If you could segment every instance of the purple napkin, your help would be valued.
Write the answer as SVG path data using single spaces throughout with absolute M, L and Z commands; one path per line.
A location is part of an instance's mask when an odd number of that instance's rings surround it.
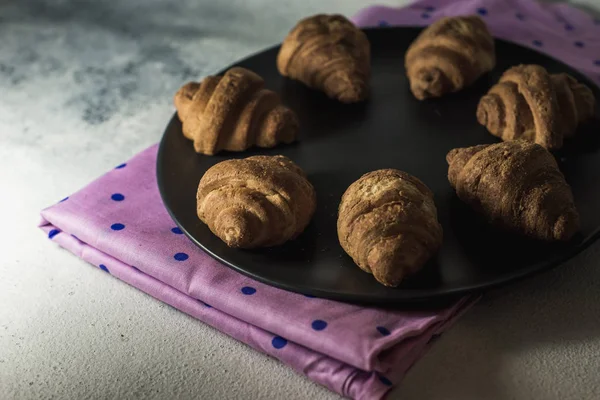
M 311 379 L 342 395 L 357 399 L 380 399 L 398 382 L 429 346 L 474 301 L 466 298 L 447 308 L 431 311 L 395 311 L 361 307 L 302 295 L 277 289 L 252 280 L 222 265 L 204 253 L 187 239 L 175 225 L 162 205 L 155 177 L 155 165 L 157 149 L 155 145 L 107 173 L 78 192 L 43 211 L 40 226 L 52 241 L 106 272 L 241 341 L 280 360 Z M 537 48 L 565 61 L 597 80 L 600 76 L 600 61 L 589 55 L 600 57 L 600 25 L 586 14 L 563 5 L 543 7 L 535 3 L 523 1 L 468 1 L 456 2 L 433 0 L 418 2 L 407 8 L 372 7 L 361 11 L 353 20 L 361 26 L 384 25 L 424 25 L 443 15 L 478 13 L 484 17 L 495 35 Z

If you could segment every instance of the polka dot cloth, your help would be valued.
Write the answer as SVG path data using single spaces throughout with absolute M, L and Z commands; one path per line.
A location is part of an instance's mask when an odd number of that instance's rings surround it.
M 46 221 L 42 227 L 53 242 L 68 249 L 112 276 L 123 280 L 156 298 L 166 302 L 246 343 L 271 355 L 301 371 L 331 371 L 325 374 L 310 374 L 314 379 L 322 383 L 326 379 L 341 388 L 349 375 L 354 376 L 352 385 L 374 393 L 390 388 L 379 380 L 377 374 L 362 372 L 384 347 L 389 354 L 416 350 L 400 346 L 402 335 L 393 334 L 398 324 L 388 322 L 401 320 L 415 334 L 429 335 L 426 330 L 432 324 L 445 323 L 457 309 L 465 307 L 460 305 L 419 317 L 375 309 L 358 309 L 354 306 L 281 290 L 251 280 L 221 265 L 194 245 L 173 222 L 164 208 L 157 188 L 147 184 L 143 174 L 151 174 L 156 163 L 156 146 L 127 163 L 127 174 L 117 168 L 74 195 L 78 201 L 67 201 L 44 210 L 43 215 Z M 67 234 L 53 225 L 56 220 L 68 228 Z M 386 378 L 402 372 L 398 371 L 385 371 Z M 86 238 L 86 243 L 75 239 L 72 235 Z M 403 359 L 401 354 L 393 356 Z M 314 364 L 307 360 L 317 360 Z M 399 368 L 409 367 L 403 364 Z
M 367 398 L 380 398 L 411 368 L 415 354 L 422 354 L 457 316 L 471 304 L 466 298 L 447 308 L 414 313 L 374 308 L 364 308 L 284 291 L 252 280 L 218 263 L 187 239 L 166 212 L 157 189 L 153 183 L 157 148 L 153 146 L 61 202 L 44 210 L 42 228 L 51 242 L 65 248 L 106 272 L 175 307 L 280 360 L 325 386 L 338 388 L 342 396 L 356 398 L 358 393 Z M 372 7 L 361 12 L 352 20 L 361 26 L 427 25 L 446 15 L 476 14 L 484 18 L 495 36 L 516 42 L 564 61 L 600 83 L 600 28 L 594 19 L 564 5 L 547 5 L 541 8 L 526 0 L 513 0 L 509 4 L 501 0 L 453 1 L 438 0 L 434 2 L 418 1 L 405 8 Z M 77 240 L 73 235 L 85 238 L 85 242 Z

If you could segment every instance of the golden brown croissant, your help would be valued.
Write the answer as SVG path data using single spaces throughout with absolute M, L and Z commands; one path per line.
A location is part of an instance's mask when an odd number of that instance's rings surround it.
M 279 96 L 274 92 L 264 88 L 264 80 L 252 71 L 239 67 L 230 68 L 223 76 L 208 76 L 201 83 L 189 82 L 179 89 L 174 98 L 179 118 L 182 122 L 183 134 L 189 139 L 193 140 L 195 152 L 212 155 L 222 150 L 243 151 L 252 146 L 273 147 L 279 143 L 291 143 L 295 138 L 300 125 L 294 112 L 281 104 Z
M 283 42 L 277 58 L 277 68 L 282 75 L 302 82 L 309 87 L 325 92 L 330 98 L 334 98 L 344 103 L 351 103 L 361 101 L 368 98 L 370 69 L 370 44 L 365 34 L 351 22 L 342 15 L 331 15 L 319 14 L 300 20 L 297 24 L 289 33 Z
M 443 17 L 432 24 L 420 33 L 407 50 L 405 57 L 405 67 L 411 90 L 415 97 L 420 100 L 433 97 L 439 97 L 452 92 L 456 92 L 470 85 L 477 80 L 480 76 L 494 68 L 496 61 L 494 40 L 487 28 L 485 22 L 477 16 L 460 16 L 458 17 Z
M 575 206 L 571 190 L 551 153 L 538 144 L 522 140 L 518 140 L 495 144 L 453 149 L 447 155 L 447 161 L 449 165 L 448 178 L 460 199 L 494 224 L 506 230 L 537 239 L 549 241 L 558 240 L 569 240 L 579 229 L 579 216 Z
M 396 169 L 384 169 L 367 173 L 350 185 L 343 195 L 339 208 L 337 227 L 338 236 L 341 246 L 360 268 L 374 275 L 375 279 L 386 286 L 397 286 L 404 277 L 419 270 L 424 264 L 440 247 L 443 235 L 442 228 L 437 219 L 437 212 L 433 199 L 433 194 L 427 186 L 415 177 Z
M 486 95 L 481 98 L 477 110 L 477 119 L 482 125 L 486 126 L 489 132 L 505 141 L 522 138 L 537 143 L 550 150 L 555 150 L 562 146 L 564 138 L 572 136 L 580 123 L 592 117 L 595 105 L 595 101 L 592 91 L 566 73 L 550 74 L 540 65 L 519 65 L 506 70 L 497 84 L 492 87 Z
M 281 244 L 296 237 L 305 229 L 313 215 L 316 207 L 316 192 L 300 167 L 284 156 L 254 156 L 243 159 L 232 159 L 221 162 L 208 169 L 200 181 L 197 194 L 197 213 L 199 218 L 220 238 L 230 247 L 245 248 L 268 247 Z

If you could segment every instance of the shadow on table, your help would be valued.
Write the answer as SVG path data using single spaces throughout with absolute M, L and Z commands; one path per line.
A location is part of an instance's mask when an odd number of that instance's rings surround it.
M 595 245 L 563 266 L 527 280 L 489 293 L 434 345 L 429 354 L 408 373 L 402 385 L 390 394 L 389 399 L 442 399 L 447 400 L 480 399 L 484 398 L 489 400 L 513 398 L 517 392 L 520 398 L 539 398 L 560 397 L 557 388 L 548 387 L 547 382 L 535 382 L 536 374 L 548 373 L 550 377 L 557 376 L 574 364 L 583 362 L 576 357 L 560 359 L 567 365 L 555 364 L 542 364 L 545 360 L 535 357 L 536 351 L 556 352 L 561 347 L 566 353 L 569 345 L 595 341 L 600 335 L 600 305 L 598 287 L 600 283 L 600 269 L 597 260 L 600 255 L 600 245 Z M 510 370 L 518 363 L 510 360 L 531 357 L 532 374 L 517 376 L 527 368 L 521 364 L 518 370 Z M 581 385 L 584 381 L 570 382 L 566 377 L 566 384 L 583 391 L 579 394 L 585 398 L 586 385 Z M 530 388 L 532 392 L 523 392 L 523 386 Z M 595 373 L 589 370 L 589 377 Z

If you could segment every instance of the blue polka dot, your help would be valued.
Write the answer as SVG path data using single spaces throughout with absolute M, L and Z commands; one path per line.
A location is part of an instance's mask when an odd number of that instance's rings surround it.
M 137 267 L 133 266 L 130 267 L 136 271 L 141 273 L 141 272 Z
M 427 13 L 422 13 L 421 16 L 421 18 L 426 19 L 430 18 L 430 15 Z
M 432 335 L 428 342 L 429 343 L 431 343 L 435 341 L 441 337 L 441 334 L 440 333 Z
M 327 322 L 326 322 L 322 320 L 314 320 L 311 325 L 314 330 L 319 331 L 324 330 L 327 326 Z
M 520 20 L 524 20 L 525 18 L 525 16 L 524 15 L 520 13 L 516 13 L 515 16 L 516 18 Z
M 385 327 L 381 326 L 376 327 L 376 328 L 379 332 L 381 335 L 386 336 L 390 335 L 391 332 Z
M 121 169 L 123 168 L 128 164 L 124 163 L 122 164 L 121 164 L 114 168 L 116 168 L 117 169 Z
M 286 346 L 288 342 L 287 340 L 279 336 L 275 336 L 272 340 L 272 346 L 277 349 L 280 349 Z
M 596 66 L 600 66 L 600 59 L 596 60 L 595 59 L 594 63 Z
M 252 287 L 246 286 L 242 288 L 241 291 L 244 295 L 253 295 L 255 292 L 256 294 L 256 289 Z
M 581 41 L 578 41 L 574 42 L 574 45 L 577 47 L 582 48 L 584 47 L 584 43 Z
M 212 308 L 212 306 L 210 306 L 210 305 L 206 303 L 201 300 L 198 299 L 196 300 L 204 306 L 208 308 Z
M 48 238 L 51 239 L 55 237 L 56 235 L 60 233 L 60 230 L 56 229 L 51 229 L 53 230 L 50 230 L 48 234 Z
M 544 44 L 541 41 L 536 39 L 537 40 L 533 40 L 532 43 L 536 46 L 540 47 Z
M 175 234 L 183 234 L 182 230 L 180 228 L 176 227 L 175 227 L 171 229 L 171 232 Z
M 111 225 L 111 229 L 115 231 L 119 231 L 124 229 L 125 227 L 125 225 L 121 223 L 115 223 Z
M 488 12 L 486 8 L 485 8 L 482 7 L 477 9 L 477 13 L 482 16 L 488 15 L 487 14 Z
M 111 199 L 115 201 L 123 201 L 125 198 L 124 194 L 116 193 L 111 195 Z
M 63 202 L 69 199 L 68 195 L 67 197 L 66 197 L 59 201 L 62 202 Z
M 108 269 L 105 265 L 101 264 L 100 263 L 99 268 L 102 270 L 108 273 L 110 273 Z
M 388 386 L 392 386 L 392 382 L 387 378 L 383 376 L 380 376 L 379 379 L 384 385 Z
M 573 26 L 569 24 L 565 24 L 564 29 L 568 31 L 572 31 L 574 28 Z
M 385 27 L 389 26 L 389 23 L 388 22 L 384 20 L 381 20 L 378 22 L 378 26 L 381 27 Z
M 174 259 L 178 261 L 184 261 L 188 259 L 189 258 L 188 254 L 181 252 L 179 253 L 177 253 L 174 255 Z
M 435 7 L 431 6 L 428 6 L 424 7 L 425 10 L 429 12 L 431 12 L 435 10 Z

